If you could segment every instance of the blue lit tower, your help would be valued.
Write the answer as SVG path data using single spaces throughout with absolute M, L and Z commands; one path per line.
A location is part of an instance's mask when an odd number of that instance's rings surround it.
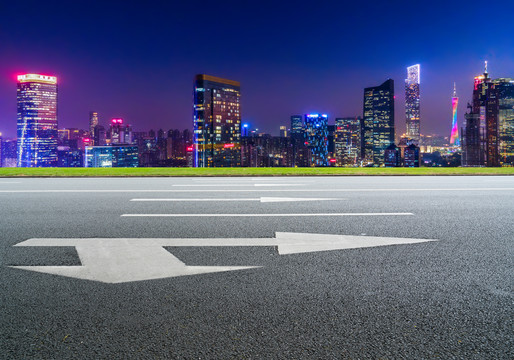
M 305 142 L 310 152 L 310 166 L 328 166 L 328 116 L 325 114 L 305 114 Z
M 36 74 L 18 75 L 17 90 L 17 167 L 50 167 L 57 166 L 57 143 L 58 139 L 57 122 L 57 77 Z

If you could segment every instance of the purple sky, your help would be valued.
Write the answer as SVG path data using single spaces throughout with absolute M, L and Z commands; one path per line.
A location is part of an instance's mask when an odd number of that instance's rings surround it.
M 278 134 L 279 125 L 289 125 L 289 115 L 311 112 L 328 113 L 332 124 L 335 117 L 362 115 L 363 88 L 380 84 L 388 78 L 395 79 L 397 135 L 404 132 L 404 82 L 407 66 L 421 63 L 421 133 L 449 135 L 451 124 L 451 96 L 455 80 L 460 98 L 458 121 L 462 123 L 466 103 L 471 97 L 474 76 L 483 72 L 483 60 L 489 60 L 489 72 L 492 77 L 514 77 L 514 32 L 512 24 L 514 1 L 496 1 L 484 5 L 483 1 L 424 2 L 382 1 L 350 4 L 338 1 L 307 2 L 237 1 L 214 2 L 136 1 L 26 1 L 0 5 L 0 131 L 7 137 L 16 137 L 16 73 L 40 73 L 58 76 L 59 86 L 58 118 L 60 127 L 87 128 L 89 110 L 99 111 L 101 124 L 113 117 L 122 117 L 137 130 L 184 128 L 192 128 L 192 87 L 195 74 L 204 73 L 241 81 L 243 121 L 266 132 Z

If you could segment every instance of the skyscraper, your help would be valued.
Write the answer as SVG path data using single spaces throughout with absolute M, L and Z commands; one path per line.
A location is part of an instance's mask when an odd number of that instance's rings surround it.
M 89 134 L 92 139 L 94 136 L 94 130 L 95 128 L 98 124 L 98 113 L 96 112 L 90 112 L 89 115 Z
M 305 142 L 310 152 L 310 161 L 309 166 L 328 166 L 328 116 L 325 114 L 305 114 Z
M 450 141 L 450 145 L 453 146 L 460 146 L 460 141 L 459 137 L 458 124 L 457 118 L 458 102 L 459 98 L 457 96 L 455 82 L 454 84 L 454 90 L 452 100 L 452 125 Z
M 405 81 L 405 102 L 406 124 L 406 134 L 408 138 L 412 139 L 414 144 L 418 145 L 420 138 L 420 65 L 416 64 L 407 68 L 407 78 Z
M 493 80 L 496 85 L 498 93 L 499 103 L 499 114 L 498 118 L 499 132 L 499 146 L 500 160 L 504 166 L 505 165 L 514 166 L 514 79 L 510 78 L 501 78 Z
M 362 132 L 362 156 L 366 163 L 372 163 L 376 166 L 381 166 L 384 162 L 384 150 L 394 143 L 395 130 L 394 123 L 394 80 L 388 79 L 379 86 L 366 88 L 364 90 L 364 98 Z
M 499 126 L 499 95 L 497 85 L 489 78 L 487 70 L 487 63 L 486 61 L 484 74 L 479 76 L 475 77 L 473 95 L 473 101 L 470 106 L 470 112 L 465 115 L 463 138 L 463 147 L 462 162 L 463 166 L 487 166 L 492 167 L 500 165 L 499 152 L 499 135 L 498 130 Z
M 343 165 L 357 165 L 360 159 L 361 153 L 361 119 L 358 117 L 349 117 L 345 118 L 336 118 L 335 123 L 335 134 L 334 138 L 335 146 L 335 154 L 338 164 Z
M 241 167 L 241 155 L 240 151 L 241 129 L 240 94 L 240 82 L 224 79 L 208 75 L 202 74 L 195 77 L 194 88 L 193 121 L 194 133 L 194 158 L 193 162 L 195 167 Z
M 302 134 L 304 130 L 304 126 L 302 116 L 300 115 L 294 115 L 292 116 L 291 117 L 291 125 L 290 129 L 291 135 L 298 134 Z
M 17 76 L 17 167 L 50 167 L 57 166 L 57 145 L 58 140 L 57 127 L 57 78 L 53 76 L 49 76 L 37 74 L 26 74 Z

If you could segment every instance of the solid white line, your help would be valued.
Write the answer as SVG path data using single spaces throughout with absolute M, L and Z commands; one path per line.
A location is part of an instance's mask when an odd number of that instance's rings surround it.
M 503 188 L 417 188 L 403 189 L 395 188 L 389 189 L 385 188 L 359 189 L 317 189 L 313 188 L 309 189 L 190 189 L 186 190 L 156 189 L 130 189 L 126 190 L 120 189 L 89 189 L 75 190 L 71 189 L 39 190 L 0 190 L 0 193 L 195 193 L 193 192 L 202 193 L 208 192 L 211 193 L 217 192 L 221 193 L 234 192 L 386 192 L 435 191 L 513 191 L 514 187 L 507 187 Z
M 230 184 L 224 183 L 222 184 L 175 184 L 171 186 L 176 187 L 243 187 L 247 186 L 245 187 L 274 186 L 292 186 L 307 185 L 298 183 L 294 184 L 286 184 L 282 183 L 278 184 L 238 184 L 240 183 L 234 184 Z
M 276 197 L 261 197 L 259 198 L 205 198 L 201 199 L 197 198 L 152 198 L 132 199 L 129 201 L 140 202 L 209 202 L 242 201 L 258 201 L 266 203 L 267 202 L 291 202 L 324 201 L 347 200 L 343 198 L 298 198 Z
M 413 213 L 298 213 L 296 214 L 122 214 L 121 217 L 300 217 L 323 216 L 413 216 Z
M 148 198 L 150 199 L 132 199 L 129 201 L 140 202 L 200 202 L 217 201 L 215 202 L 224 201 L 259 201 L 262 199 L 258 198 L 235 198 L 231 199 L 223 198 L 218 199 L 216 198 L 208 198 L 204 199 L 190 198 L 186 199 L 182 198 L 170 199 L 154 199 Z
M 22 182 L 0 182 L 0 184 L 19 184 Z

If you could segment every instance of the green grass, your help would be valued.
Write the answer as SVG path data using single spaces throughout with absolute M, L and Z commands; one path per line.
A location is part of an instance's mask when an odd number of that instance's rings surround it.
M 0 177 L 145 177 L 169 177 L 192 176 L 312 176 L 321 175 L 328 176 L 395 175 L 399 176 L 410 175 L 514 175 L 514 168 L 428 168 L 419 168 L 206 168 L 80 168 L 0 168 Z

